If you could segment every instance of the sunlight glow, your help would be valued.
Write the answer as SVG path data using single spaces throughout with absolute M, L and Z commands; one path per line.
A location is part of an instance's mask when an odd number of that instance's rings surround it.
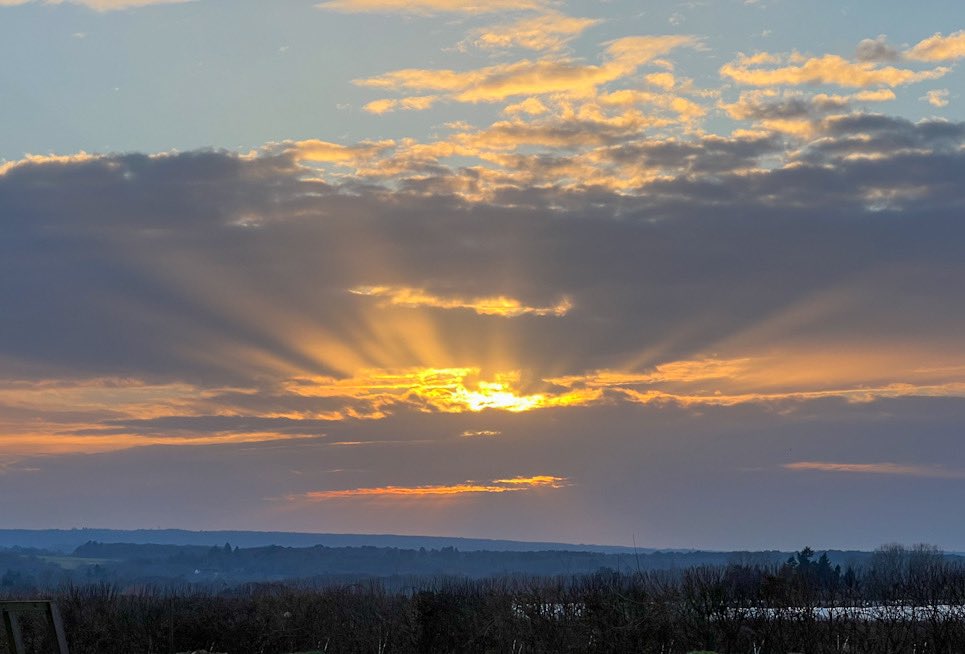
M 347 395 L 380 406 L 402 403 L 416 404 L 422 411 L 439 411 L 448 413 L 477 412 L 487 409 L 497 409 L 512 412 L 520 412 L 550 406 L 565 405 L 570 398 L 566 395 L 550 397 L 544 394 L 521 394 L 518 390 L 519 372 L 498 373 L 493 381 L 477 380 L 479 368 L 437 368 L 393 370 L 387 371 L 373 370 L 363 371 L 353 378 L 338 380 L 327 378 L 303 378 L 289 381 L 286 391 L 308 397 L 343 397 Z
M 409 308 L 469 309 L 480 315 L 486 315 L 506 317 L 515 317 L 526 315 L 562 317 L 566 315 L 573 306 L 571 300 L 566 297 L 561 298 L 555 305 L 542 307 L 524 305 L 520 300 L 502 295 L 472 298 L 444 297 L 432 294 L 422 289 L 390 286 L 358 286 L 348 291 L 355 295 L 385 298 L 385 306 L 393 306 Z

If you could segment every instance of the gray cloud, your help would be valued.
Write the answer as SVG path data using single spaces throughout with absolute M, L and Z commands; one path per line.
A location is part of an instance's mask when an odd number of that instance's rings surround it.
M 515 341 L 525 362 L 542 369 L 562 351 L 573 369 L 605 365 L 647 342 L 667 341 L 682 324 L 699 325 L 700 334 L 681 348 L 706 348 L 728 332 L 746 327 L 802 297 L 869 274 L 865 297 L 888 296 L 896 289 L 877 288 L 873 271 L 901 264 L 916 268 L 925 287 L 890 296 L 888 303 L 933 296 L 948 320 L 921 327 L 923 335 L 951 331 L 961 313 L 946 302 L 960 274 L 962 153 L 963 125 L 933 121 L 916 124 L 881 116 L 858 115 L 828 122 L 827 136 L 804 149 L 803 165 L 732 175 L 780 146 L 773 138 L 638 143 L 607 151 L 613 159 L 683 170 L 679 177 L 652 182 L 635 197 L 588 188 L 581 191 L 505 190 L 491 204 L 467 203 L 457 198 L 342 189 L 305 179 L 285 157 L 244 160 L 226 153 L 107 157 L 86 162 L 25 164 L 0 177 L 0 215 L 4 216 L 5 238 L 0 246 L 0 301 L 12 310 L 0 325 L 0 353 L 25 374 L 118 375 L 202 380 L 206 383 L 250 383 L 262 370 L 230 357 L 231 349 L 260 351 L 319 375 L 336 372 L 306 353 L 291 332 L 315 327 L 357 349 L 371 335 L 370 305 L 345 290 L 363 284 L 397 284 L 472 296 L 506 294 L 542 307 L 567 293 L 577 306 L 566 321 L 524 317 L 507 322 L 462 311 L 430 312 L 445 350 L 482 356 L 483 344 L 466 343 L 459 333 Z M 822 329 L 861 330 L 858 314 Z M 878 153 L 875 159 L 845 159 L 862 151 Z M 887 316 L 877 329 L 902 321 Z M 419 363 L 400 350 L 400 362 Z M 869 209 L 889 211 L 887 220 Z
M 900 51 L 896 48 L 887 43 L 886 35 L 880 35 L 873 39 L 864 39 L 860 41 L 856 49 L 856 57 L 859 61 L 870 62 L 886 62 L 897 61 L 900 57 Z

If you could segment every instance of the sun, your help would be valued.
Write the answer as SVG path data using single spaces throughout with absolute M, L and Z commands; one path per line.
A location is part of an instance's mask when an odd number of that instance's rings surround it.
M 453 395 L 453 400 L 463 404 L 471 411 L 477 412 L 487 409 L 498 409 L 513 412 L 522 412 L 543 406 L 546 402 L 546 397 L 542 394 L 518 395 L 511 390 L 507 384 L 500 382 L 491 382 L 479 381 L 477 385 L 477 390 L 471 390 L 461 385 Z

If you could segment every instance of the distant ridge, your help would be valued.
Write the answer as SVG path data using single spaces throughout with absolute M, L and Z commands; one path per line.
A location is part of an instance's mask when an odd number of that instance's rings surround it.
M 616 546 L 451 537 L 380 534 L 347 534 L 234 530 L 196 531 L 176 529 L 149 529 L 127 530 L 86 528 L 33 530 L 23 529 L 0 529 L 0 547 L 28 547 L 59 551 L 69 553 L 88 541 L 141 544 L 222 546 L 228 541 L 234 546 L 245 548 L 275 545 L 287 547 L 308 547 L 316 545 L 331 547 L 351 547 L 370 546 L 406 549 L 454 547 L 462 551 L 573 551 L 616 554 L 674 551 L 683 552 L 692 550 L 662 550 Z

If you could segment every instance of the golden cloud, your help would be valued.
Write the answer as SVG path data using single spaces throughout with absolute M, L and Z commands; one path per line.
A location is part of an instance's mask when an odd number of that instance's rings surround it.
M 559 50 L 569 42 L 588 28 L 602 22 L 598 19 L 572 17 L 554 11 L 550 11 L 533 17 L 524 18 L 512 23 L 491 26 L 477 30 L 462 45 L 469 43 L 479 48 L 492 49 L 519 47 L 534 50 Z
M 531 97 L 520 102 L 506 106 L 502 111 L 506 114 L 512 115 L 519 114 L 527 114 L 533 116 L 541 115 L 547 113 L 549 109 L 539 98 Z
M 397 110 L 424 110 L 428 109 L 439 99 L 438 96 L 428 95 L 430 96 L 416 96 L 397 99 L 381 99 L 369 102 L 362 108 L 367 112 L 375 114 L 381 114 Z
M 808 58 L 793 55 L 788 65 L 766 68 L 761 65 L 774 62 L 770 55 L 766 59 L 760 55 L 740 59 L 736 62 L 726 64 L 720 68 L 720 73 L 740 84 L 759 86 L 822 84 L 856 88 L 875 86 L 898 86 L 915 82 L 940 78 L 949 72 L 949 68 L 941 67 L 929 70 L 917 71 L 889 66 L 880 66 L 874 62 L 851 62 L 837 55 Z
M 272 432 L 254 432 L 224 433 L 205 435 L 193 435 L 188 437 L 138 434 L 138 433 L 96 435 L 92 434 L 78 435 L 50 432 L 27 433 L 19 432 L 15 434 L 0 434 L 0 455 L 25 456 L 68 454 L 93 454 L 137 447 L 153 446 L 194 447 L 217 445 L 265 443 L 277 441 L 289 441 L 310 439 L 316 437 L 311 435 L 297 435 Z
M 732 406 L 755 403 L 765 404 L 835 399 L 856 403 L 903 397 L 965 397 L 965 384 L 960 375 L 946 370 L 927 372 L 913 369 L 903 360 L 859 353 L 851 357 L 810 353 L 781 357 L 709 358 L 668 362 L 654 367 L 651 371 L 639 373 L 611 370 L 546 379 L 548 383 L 569 393 L 595 391 L 597 396 L 587 395 L 583 398 L 586 404 L 615 399 L 640 404 L 677 404 L 683 406 Z M 888 376 L 903 377 L 910 381 L 881 381 Z
M 524 305 L 520 300 L 502 295 L 476 298 L 446 297 L 432 294 L 422 289 L 406 287 L 386 286 L 359 286 L 348 291 L 356 295 L 381 298 L 385 300 L 385 306 L 393 306 L 408 308 L 469 309 L 480 315 L 507 317 L 517 317 L 526 315 L 562 317 L 566 315 L 573 306 L 571 301 L 566 296 L 554 305 L 542 307 Z
M 905 53 L 905 57 L 913 60 L 934 62 L 939 61 L 950 61 L 965 58 L 965 30 L 961 30 L 946 36 L 937 33 L 921 41 Z
M 493 102 L 520 95 L 561 94 L 575 96 L 593 95 L 599 86 L 631 74 L 644 64 L 678 47 L 695 45 L 699 43 L 693 36 L 665 36 L 627 37 L 610 42 L 606 48 L 607 61 L 601 65 L 590 65 L 567 59 L 524 60 L 466 71 L 456 71 L 448 69 L 402 69 L 369 78 L 355 80 L 355 84 L 366 87 L 402 91 L 418 90 L 445 93 L 452 99 L 462 102 Z
M 659 72 L 645 75 L 644 80 L 651 85 L 666 90 L 672 89 L 676 85 L 676 80 L 672 72 Z
M 736 379 L 750 370 L 752 360 L 748 358 L 720 359 L 715 358 L 699 359 L 668 362 L 655 366 L 651 372 L 642 373 L 608 370 L 598 371 L 584 375 L 576 375 L 546 379 L 550 384 L 566 387 L 607 388 L 628 387 L 661 383 L 691 383 L 711 380 Z
M 249 407 L 245 397 L 266 397 L 262 391 L 238 388 L 206 388 L 184 383 L 150 384 L 141 381 L 108 378 L 73 381 L 5 382 L 0 388 L 0 449 L 2 455 L 36 452 L 103 451 L 152 444 L 189 446 L 302 438 L 317 435 L 317 425 L 301 433 L 290 428 L 304 420 L 382 419 L 398 411 L 457 414 L 491 410 L 516 413 L 546 409 L 622 403 L 682 407 L 760 405 L 783 406 L 826 399 L 857 403 L 908 397 L 965 397 L 964 366 L 951 364 L 931 365 L 935 358 L 905 351 L 890 356 L 876 351 L 868 353 L 799 352 L 781 357 L 698 358 L 667 361 L 642 371 L 615 368 L 541 379 L 530 372 L 525 383 L 520 371 L 493 372 L 483 376 L 479 367 L 423 367 L 362 369 L 343 377 L 297 375 L 272 386 L 267 399 Z M 488 430 L 465 431 L 464 436 L 491 436 L 497 434 Z M 319 398 L 318 406 L 299 398 Z
M 316 5 L 317 8 L 348 13 L 363 13 L 372 12 L 424 14 L 451 13 L 480 14 L 507 11 L 534 10 L 545 6 L 545 2 L 538 0 L 487 0 L 483 1 L 473 0 L 329 0 Z
M 634 90 L 618 90 L 613 92 L 599 95 L 596 101 L 603 105 L 616 106 L 652 105 L 675 112 L 683 119 L 691 119 L 704 116 L 707 112 L 705 108 L 693 101 L 686 98 L 666 93 L 652 93 Z
M 281 144 L 286 152 L 290 153 L 297 161 L 320 163 L 332 163 L 346 165 L 356 165 L 363 161 L 368 160 L 393 147 L 396 143 L 391 140 L 386 140 L 374 142 L 366 141 L 352 145 L 346 145 L 314 139 L 305 140 Z
M 659 390 L 640 391 L 624 388 L 615 389 L 629 401 L 641 404 L 677 404 L 683 406 L 734 406 L 753 403 L 760 404 L 810 401 L 822 399 L 839 399 L 853 403 L 864 403 L 884 399 L 891 399 L 905 397 L 965 397 L 965 383 L 958 383 L 935 385 L 919 385 L 903 383 L 895 383 L 876 387 L 839 388 L 802 391 L 729 393 L 717 391 L 709 394 L 678 392 L 670 392 Z
M 801 461 L 785 464 L 781 467 L 791 470 L 861 474 L 911 476 L 916 477 L 957 479 L 965 478 L 965 471 L 948 469 L 940 466 L 934 466 L 888 463 L 845 463 L 814 461 Z
M 298 495 L 287 496 L 290 501 L 322 501 L 336 499 L 375 498 L 434 498 L 482 494 L 498 494 L 530 491 L 538 489 L 558 489 L 567 485 L 567 478 L 548 475 L 538 475 L 530 477 L 517 477 L 493 480 L 488 483 L 480 483 L 472 481 L 449 485 L 391 486 L 319 491 L 314 491 Z
M 35 165 L 80 163 L 98 159 L 98 155 L 93 155 L 83 151 L 70 155 L 42 155 L 26 154 L 22 159 L 0 163 L 0 176 L 4 175 L 18 167 Z
M 206 401 L 228 391 L 245 392 L 245 389 L 213 388 L 207 389 L 181 382 L 154 384 L 135 379 L 117 378 L 92 378 L 79 380 L 49 380 L 34 382 L 7 382 L 0 384 L 0 406 L 17 409 L 23 411 L 85 413 L 101 412 L 115 418 L 147 419 L 175 415 L 184 415 L 186 411 L 192 413 L 199 407 L 206 406 Z
M 949 89 L 935 89 L 927 91 L 925 95 L 921 99 L 926 101 L 931 105 L 939 108 L 947 106 L 949 103 L 948 96 L 949 98 Z

